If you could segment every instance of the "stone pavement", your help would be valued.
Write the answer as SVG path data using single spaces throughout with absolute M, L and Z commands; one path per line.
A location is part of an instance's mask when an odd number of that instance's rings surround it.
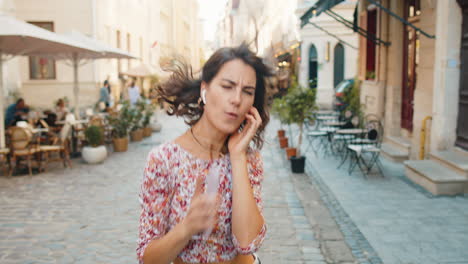
M 185 129 L 182 120 L 162 115 L 159 120 L 163 123 L 163 130 L 142 142 L 130 144 L 128 153 L 112 153 L 102 165 L 86 165 L 75 158 L 73 169 L 63 169 L 59 163 L 47 172 L 31 176 L 0 177 L 0 264 L 17 263 L 136 263 L 136 256 L 135 252 L 139 214 L 138 193 L 146 156 L 151 148 L 182 133 Z M 308 218 L 296 192 L 282 153 L 278 151 L 276 143 L 266 144 L 263 151 L 265 167 L 264 196 L 265 217 L 269 228 L 266 240 L 259 253 L 263 263 L 325 263 L 318 241 Z M 269 127 L 267 137 L 269 142 L 273 142 L 275 131 Z
M 307 159 L 306 172 L 309 176 L 310 180 L 319 191 L 322 199 L 329 209 L 345 238 L 354 255 L 360 263 L 385 263 L 394 264 L 441 263 L 464 264 L 468 263 L 468 196 L 444 197 L 435 197 L 410 181 L 405 177 L 403 165 L 390 162 L 382 158 L 385 178 L 374 172 L 367 180 L 357 168 L 353 174 L 348 175 L 347 168 L 337 169 L 339 158 L 319 153 L 318 158 L 312 151 L 306 153 Z M 293 129 L 293 133 L 297 134 L 297 129 Z

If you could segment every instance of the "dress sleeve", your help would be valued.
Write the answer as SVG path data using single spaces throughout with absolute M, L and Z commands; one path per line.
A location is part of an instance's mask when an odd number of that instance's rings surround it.
M 253 194 L 261 215 L 263 216 L 262 186 L 264 175 L 263 163 L 259 150 L 254 150 L 256 151 L 251 150 L 248 154 L 248 170 L 250 182 L 253 190 Z M 259 249 L 262 244 L 266 234 L 267 228 L 265 221 L 259 233 L 250 244 L 246 247 L 241 247 L 233 233 L 233 242 L 239 254 L 246 255 L 251 254 L 255 252 Z
M 171 183 L 166 164 L 166 156 L 162 148 L 158 148 L 151 151 L 148 156 L 140 191 L 139 200 L 141 207 L 141 211 L 139 225 L 139 235 L 137 249 L 137 256 L 140 263 L 142 263 L 144 252 L 147 246 L 152 240 L 157 239 L 165 235 L 167 232 L 168 223 L 167 223 L 170 210 L 170 185 Z

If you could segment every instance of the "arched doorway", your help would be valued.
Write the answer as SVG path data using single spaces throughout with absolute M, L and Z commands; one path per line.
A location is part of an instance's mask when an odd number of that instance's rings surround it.
M 317 73 L 318 71 L 318 66 L 317 51 L 315 47 L 315 45 L 311 44 L 309 51 L 309 80 L 308 78 L 309 83 L 309 87 L 314 89 L 317 88 L 318 78 L 317 79 L 318 75 Z
M 334 51 L 334 87 L 336 87 L 344 78 L 344 46 L 340 43 L 339 43 L 335 46 Z

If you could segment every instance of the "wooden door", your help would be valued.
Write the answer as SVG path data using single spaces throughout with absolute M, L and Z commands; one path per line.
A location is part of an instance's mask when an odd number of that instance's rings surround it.
M 462 9 L 462 34 L 460 56 L 460 83 L 459 94 L 458 115 L 456 135 L 456 140 L 455 145 L 464 149 L 468 150 L 468 84 L 468 0 L 457 0 Z
M 405 26 L 404 34 L 403 59 L 402 107 L 401 112 L 401 127 L 412 131 L 413 127 L 414 99 L 414 91 L 416 87 L 417 79 L 417 70 L 419 62 L 419 43 L 420 34 L 413 27 Z M 407 0 L 405 3 L 405 18 L 417 27 L 419 27 L 419 18 L 420 16 L 419 1 L 415 0 Z
M 334 85 L 335 89 L 336 87 L 344 78 L 344 69 L 345 57 L 343 44 L 339 43 L 335 46 L 334 51 Z

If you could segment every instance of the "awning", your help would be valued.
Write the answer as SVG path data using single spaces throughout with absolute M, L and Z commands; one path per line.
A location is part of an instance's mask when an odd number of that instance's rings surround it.
M 392 43 L 383 40 L 379 38 L 375 35 L 370 33 L 366 30 L 358 26 L 357 21 L 357 4 L 356 7 L 354 14 L 353 13 L 354 21 L 352 22 L 348 20 L 347 20 L 343 17 L 337 13 L 331 10 L 328 10 L 324 11 L 326 14 L 344 25 L 360 35 L 371 41 L 375 44 L 378 45 L 383 45 L 388 46 Z
M 336 39 L 341 43 L 346 45 L 356 50 L 358 49 L 358 48 L 347 42 L 343 40 L 337 36 L 330 32 L 324 29 L 315 23 L 313 22 L 307 22 L 316 28 L 322 31 Z
M 372 0 L 368 0 L 369 2 L 373 4 L 379 8 L 383 11 L 394 17 L 400 21 L 404 24 L 413 28 L 417 31 L 418 31 L 426 37 L 434 39 L 435 37 L 435 35 L 431 35 L 417 27 L 415 25 L 401 17 L 396 14 L 390 10 L 381 5 L 379 2 Z
M 305 26 L 314 15 L 317 16 L 321 14 L 323 12 L 330 9 L 336 5 L 344 1 L 345 0 L 319 0 L 315 5 L 308 9 L 300 19 L 301 19 L 301 28 Z
M 319 0 L 316 4 L 307 10 L 301 17 L 301 28 L 308 24 L 310 20 L 313 16 L 317 16 L 324 12 L 325 13 L 337 21 L 341 23 L 372 42 L 377 45 L 383 45 L 388 46 L 392 43 L 383 40 L 365 30 L 357 25 L 357 10 L 355 10 L 353 22 L 347 20 L 335 12 L 330 9 L 343 1 L 344 0 Z M 382 10 L 400 21 L 404 24 L 413 28 L 418 31 L 425 36 L 429 38 L 435 38 L 435 35 L 431 35 L 417 27 L 410 22 L 399 16 L 387 8 L 381 5 L 379 1 L 372 0 L 368 0 L 368 2 L 373 4 Z
M 345 0 L 320 0 L 315 4 L 316 10 L 315 15 L 317 16 L 321 14 L 323 12 L 330 9 L 340 3 L 344 1 Z
M 301 18 L 301 28 L 308 24 L 311 24 L 315 27 L 325 32 L 329 35 L 337 39 L 346 44 L 336 36 L 325 30 L 314 23 L 308 21 L 314 16 L 317 16 L 324 12 L 331 17 L 344 25 L 360 35 L 368 39 L 377 45 L 382 45 L 389 46 L 391 42 L 386 42 L 374 35 L 369 33 L 368 31 L 360 27 L 356 23 L 356 19 L 353 22 L 347 20 L 340 15 L 331 10 L 331 8 L 344 1 L 342 0 L 319 0 L 316 4 L 307 10 Z M 354 14 L 355 18 L 357 14 Z
M 279 55 L 276 57 L 278 61 L 286 61 L 290 59 L 291 58 L 291 54 L 288 52 L 284 52 L 286 53 L 283 53 Z

